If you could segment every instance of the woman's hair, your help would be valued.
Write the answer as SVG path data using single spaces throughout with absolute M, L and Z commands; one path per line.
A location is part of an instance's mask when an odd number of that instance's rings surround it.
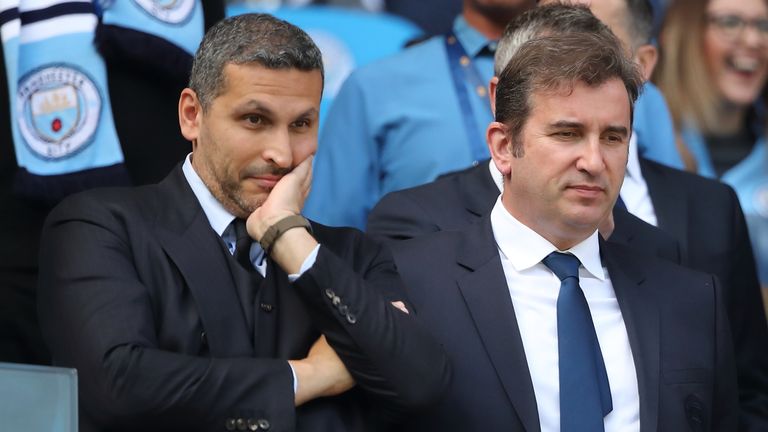
M 710 74 L 704 54 L 704 38 L 707 27 L 707 0 L 673 0 L 668 7 L 659 39 L 660 51 L 660 59 L 651 80 L 662 90 L 668 104 L 675 126 L 679 131 L 684 121 L 693 121 L 698 130 L 708 133 L 708 126 L 718 124 L 718 100 L 717 87 Z

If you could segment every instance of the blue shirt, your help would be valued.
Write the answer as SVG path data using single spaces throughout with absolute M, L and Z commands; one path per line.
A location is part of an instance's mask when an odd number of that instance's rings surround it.
M 638 148 L 639 154 L 643 157 L 677 169 L 685 169 L 684 164 L 677 149 L 674 123 L 664 97 L 658 88 L 650 82 L 646 82 L 634 108 L 633 129 L 637 137 Z
M 315 161 L 312 189 L 304 210 L 308 217 L 328 225 L 364 228 L 367 214 L 384 194 L 432 181 L 440 174 L 469 167 L 474 161 L 462 118 L 462 111 L 454 88 L 443 37 L 437 36 L 396 55 L 358 69 L 350 75 L 337 95 L 322 128 L 319 147 Z M 493 75 L 493 55 L 479 55 L 489 40 L 468 25 L 461 16 L 454 21 L 454 32 L 486 84 Z M 476 88 L 466 83 L 473 114 L 479 131 L 477 139 L 484 143 L 486 126 L 493 120 L 487 95 L 479 96 Z

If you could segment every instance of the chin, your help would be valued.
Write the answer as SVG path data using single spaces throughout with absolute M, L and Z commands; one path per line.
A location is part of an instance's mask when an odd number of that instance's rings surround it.
M 576 228 L 580 230 L 592 232 L 598 229 L 600 223 L 604 220 L 607 215 L 607 212 L 597 211 L 593 208 L 589 208 L 585 209 L 580 209 L 566 214 L 567 225 Z

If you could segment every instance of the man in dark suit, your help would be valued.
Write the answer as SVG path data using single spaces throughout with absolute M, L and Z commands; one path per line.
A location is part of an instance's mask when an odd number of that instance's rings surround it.
M 734 191 L 728 186 L 717 181 L 664 166 L 637 155 L 636 148 L 630 148 L 630 156 L 640 161 L 633 181 L 645 183 L 646 197 L 626 196 L 623 188 L 621 194 L 627 203 L 648 201 L 648 209 L 653 215 L 653 222 L 663 233 L 649 231 L 648 225 L 622 215 L 626 210 L 614 209 L 615 231 L 608 241 L 626 244 L 637 250 L 650 252 L 693 269 L 716 275 L 722 284 L 732 332 L 738 368 L 740 404 L 740 430 L 765 430 L 768 426 L 768 331 L 751 247 L 743 214 Z M 488 213 L 501 190 L 491 173 L 496 167 L 482 164 L 426 185 L 390 194 L 382 199 L 369 216 L 368 233 L 381 238 L 402 239 L 444 229 L 455 229 Z M 529 27 L 531 36 L 544 29 L 552 32 L 593 31 L 591 18 L 580 19 L 550 11 L 545 8 L 511 23 L 499 44 L 496 70 L 501 70 L 500 64 L 506 64 L 522 27 Z M 591 1 L 604 16 L 597 16 L 612 28 L 636 24 L 615 33 L 624 37 L 625 46 L 638 47 L 647 42 L 648 35 L 637 35 L 636 27 L 650 29 L 651 15 L 647 5 L 635 0 L 617 1 Z M 654 62 L 642 61 L 636 53 L 635 60 L 646 65 L 642 68 L 646 76 L 651 73 Z M 679 254 L 670 246 L 670 242 L 678 244 Z
M 503 192 L 488 215 L 461 231 L 444 231 L 392 244 L 396 261 L 420 316 L 447 349 L 455 375 L 446 399 L 436 408 L 416 417 L 409 425 L 412 430 L 450 428 L 473 430 L 649 430 L 736 430 L 738 412 L 733 351 L 717 279 L 616 244 L 599 241 L 596 230 L 615 202 L 624 173 L 631 122 L 631 106 L 640 78 L 613 35 L 605 27 L 594 33 L 578 32 L 535 39 L 522 45 L 501 75 L 497 92 L 496 121 L 488 127 L 488 140 L 495 165 L 503 177 Z M 581 324 L 573 325 L 574 278 L 581 284 Z M 556 261 L 575 262 L 579 273 L 563 274 Z M 577 326 L 584 332 L 570 333 Z
M 299 215 L 311 180 L 311 163 L 317 140 L 318 112 L 323 81 L 321 52 L 301 29 L 267 15 L 251 14 L 226 19 L 209 30 L 196 55 L 189 86 L 179 100 L 179 121 L 183 135 L 194 144 L 192 154 L 160 184 L 131 189 L 102 189 L 75 195 L 53 209 L 44 229 L 41 259 L 39 306 L 42 332 L 51 349 L 55 364 L 78 368 L 82 430 L 232 430 L 311 431 L 379 430 L 411 410 L 433 404 L 448 380 L 447 362 L 441 347 L 416 324 L 388 251 L 355 230 L 331 228 L 307 221 Z

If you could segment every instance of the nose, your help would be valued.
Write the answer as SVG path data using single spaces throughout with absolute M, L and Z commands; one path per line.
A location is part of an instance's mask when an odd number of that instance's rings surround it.
M 291 137 L 289 131 L 281 128 L 274 128 L 273 132 L 269 137 L 262 156 L 264 160 L 275 166 L 282 168 L 292 168 L 293 159 L 291 145 Z
M 756 24 L 746 25 L 741 35 L 742 41 L 748 46 L 756 47 L 757 46 L 762 46 L 766 44 L 766 35 L 760 31 Z
M 588 173 L 591 175 L 597 175 L 605 169 L 605 164 L 603 152 L 599 137 L 590 137 L 583 142 L 579 149 L 580 153 L 576 163 L 577 170 Z

